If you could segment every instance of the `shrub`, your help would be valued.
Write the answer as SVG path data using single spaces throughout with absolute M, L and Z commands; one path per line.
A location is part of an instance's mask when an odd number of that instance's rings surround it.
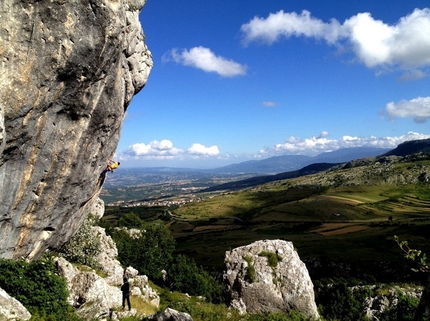
M 101 253 L 101 242 L 98 236 L 93 232 L 93 226 L 95 222 L 93 217 L 90 214 L 85 220 L 79 229 L 73 237 L 60 249 L 59 254 L 63 257 L 70 262 L 83 264 L 89 266 L 93 268 L 98 268 L 97 256 Z
M 407 296 L 399 292 L 397 293 L 398 301 L 396 306 L 391 307 L 379 315 L 378 316 L 379 321 L 401 320 L 406 321 L 410 320 L 410 321 L 414 320 L 415 311 L 419 303 L 419 299 Z
M 30 264 L 22 260 L 16 261 L 0 259 L 0 287 L 4 289 L 7 293 L 21 302 L 36 319 L 45 320 L 63 320 L 68 316 L 67 320 L 76 320 L 76 316 L 73 317 L 72 307 L 67 303 L 68 294 L 66 281 L 58 274 L 54 261 L 51 257 L 47 256 L 41 260 L 33 261 Z
M 117 229 L 111 231 L 111 235 L 117 246 L 118 252 L 118 258 L 121 263 L 126 266 L 132 266 L 138 270 L 140 274 L 144 274 L 156 283 L 162 284 L 163 280 L 162 270 L 168 268 L 171 264 L 175 247 L 175 242 L 169 231 L 164 225 L 156 224 L 145 224 L 141 230 L 142 234 L 138 237 L 131 237 L 127 230 Z
M 316 291 L 315 290 L 316 298 L 316 302 L 318 305 L 321 315 L 328 320 L 335 320 L 352 321 L 363 320 L 364 316 L 361 306 L 361 302 L 356 299 L 347 284 L 343 279 L 339 279 L 330 283 L 329 285 L 323 285 L 318 282 L 315 283 Z
M 134 228 L 138 229 L 144 227 L 145 223 L 139 216 L 133 212 L 128 213 L 124 214 L 119 218 L 118 225 L 121 227 Z
M 289 311 L 291 312 L 285 313 L 279 313 L 257 314 L 249 315 L 243 320 L 250 321 L 305 321 L 310 320 L 304 316 L 300 313 L 294 310 Z
M 210 302 L 221 302 L 222 298 L 222 287 L 217 281 L 202 268 L 198 267 L 193 259 L 183 255 L 177 255 L 174 259 L 171 266 L 168 271 L 168 283 L 170 290 L 179 291 L 193 295 L 198 295 L 203 296 Z

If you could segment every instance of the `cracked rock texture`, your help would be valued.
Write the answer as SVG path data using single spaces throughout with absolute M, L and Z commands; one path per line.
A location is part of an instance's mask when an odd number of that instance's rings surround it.
M 152 64 L 152 57 L 144 42 L 144 36 L 139 19 L 139 13 L 146 0 L 1 0 L 0 6 L 0 147 L 0 257 L 13 259 L 22 258 L 39 258 L 46 249 L 59 247 L 71 237 L 81 224 L 100 192 L 99 176 L 116 149 L 126 109 L 132 98 L 146 83 Z
M 231 294 L 231 306 L 236 309 L 242 314 L 249 313 L 287 312 L 293 309 L 302 313 L 310 319 L 320 319 L 315 301 L 313 285 L 306 266 L 300 259 L 291 242 L 280 240 L 262 240 L 226 252 L 225 258 L 226 270 L 224 274 L 224 279 Z M 269 263 L 268 254 L 277 256 L 277 261 Z

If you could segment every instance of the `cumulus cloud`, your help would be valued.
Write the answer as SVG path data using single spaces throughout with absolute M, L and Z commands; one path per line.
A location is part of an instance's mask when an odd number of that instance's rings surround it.
M 220 154 L 219 148 L 215 145 L 210 147 L 207 147 L 201 144 L 197 143 L 192 144 L 188 149 L 184 149 L 176 148 L 170 140 L 165 139 L 160 141 L 154 140 L 148 144 L 140 143 L 133 144 L 123 151 L 118 153 L 118 158 L 123 158 L 132 157 L 138 159 L 160 159 L 158 160 L 167 159 L 184 159 L 192 157 L 194 158 L 199 157 L 214 157 Z
M 184 50 L 173 49 L 163 55 L 163 61 L 174 61 L 185 66 L 190 66 L 208 72 L 214 72 L 223 77 L 231 77 L 245 75 L 246 73 L 247 66 L 238 63 L 234 61 L 220 56 L 216 56 L 210 49 L 200 46 L 189 49 L 191 50 L 183 49 Z
M 310 11 L 304 11 L 300 14 L 281 11 L 271 14 L 266 18 L 255 17 L 241 27 L 244 45 L 247 45 L 254 41 L 258 41 L 269 44 L 279 41 L 282 37 L 287 38 L 294 36 L 299 37 L 308 37 L 325 40 L 328 44 L 341 46 L 345 45 L 351 47 L 357 58 L 368 67 L 378 67 L 397 66 L 403 69 L 419 68 L 430 64 L 430 8 L 416 9 L 410 14 L 402 18 L 394 25 L 390 25 L 380 20 L 375 20 L 370 13 L 360 13 L 346 20 L 341 25 L 336 19 L 326 22 L 311 16 Z
M 339 34 L 342 30 L 341 26 L 337 20 L 333 19 L 328 24 L 319 19 L 312 17 L 310 12 L 305 10 L 300 14 L 295 13 L 297 12 L 285 13 L 282 9 L 279 12 L 270 14 L 267 18 L 254 17 L 250 22 L 241 26 L 241 30 L 243 34 L 243 42 L 246 46 L 251 42 L 256 41 L 260 41 L 264 43 L 271 44 L 279 40 L 282 36 L 288 38 L 292 36 L 301 36 L 319 38 L 325 39 L 328 43 L 335 43 L 340 36 Z
M 123 153 L 130 156 L 139 156 L 159 157 L 174 156 L 183 153 L 183 150 L 174 147 L 171 141 L 166 139 L 161 141 L 153 140 L 149 144 L 141 143 L 137 143 L 132 145 L 127 149 Z
M 337 150 L 343 148 L 365 147 L 386 148 L 394 148 L 406 141 L 424 139 L 430 138 L 430 135 L 422 134 L 414 132 L 409 132 L 405 135 L 394 137 L 374 137 L 376 136 L 364 137 L 350 136 L 346 135 L 338 139 L 331 139 L 327 138 L 328 132 L 323 132 L 324 134 L 316 137 L 304 138 L 300 138 L 292 136 L 287 139 L 284 143 L 278 144 L 271 148 L 267 148 L 260 151 L 260 154 L 266 157 L 278 155 L 305 155 L 314 156 L 321 153 Z
M 189 153 L 195 155 L 200 155 L 215 156 L 220 154 L 220 152 L 217 146 L 206 147 L 203 145 L 198 143 L 194 143 L 187 151 Z
M 397 118 L 413 118 L 416 123 L 425 123 L 430 117 L 430 97 L 419 97 L 408 101 L 406 100 L 402 100 L 396 103 L 392 102 L 388 103 L 384 112 L 386 114 L 392 119 Z

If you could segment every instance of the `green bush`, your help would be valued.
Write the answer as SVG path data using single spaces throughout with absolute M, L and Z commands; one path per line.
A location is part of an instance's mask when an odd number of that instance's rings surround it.
M 294 310 L 292 310 L 288 313 L 277 313 L 259 314 L 255 314 L 249 315 L 244 318 L 244 321 L 305 321 L 310 320 L 304 316 L 300 313 Z
M 134 212 L 130 212 L 130 213 L 123 214 L 118 220 L 118 224 L 120 227 L 135 228 L 137 229 L 142 228 L 145 226 L 145 222 L 135 213 Z
M 95 222 L 93 217 L 90 214 L 85 220 L 79 229 L 73 237 L 60 249 L 59 254 L 63 257 L 70 262 L 74 263 L 78 263 L 89 266 L 93 268 L 99 268 L 98 264 L 97 257 L 101 252 L 101 242 L 99 237 L 94 233 L 93 228 Z
M 340 279 L 338 280 L 332 280 L 328 283 L 324 284 L 320 282 L 315 282 L 315 289 L 316 287 L 315 295 L 316 295 L 315 299 L 320 311 L 320 314 L 325 318 L 329 320 L 355 321 L 364 320 L 365 316 L 361 306 L 361 301 L 357 300 L 348 286 L 345 280 Z
M 415 312 L 419 302 L 419 299 L 417 298 L 410 297 L 398 292 L 398 300 L 397 305 L 390 308 L 383 312 L 382 314 L 378 315 L 378 319 L 381 321 L 399 320 L 406 321 L 413 321 L 414 319 Z
M 256 273 L 255 268 L 252 263 L 252 257 L 248 256 L 245 256 L 244 259 L 248 264 L 247 267 L 247 273 L 245 277 L 248 282 L 251 283 L 252 283 L 256 281 Z
M 64 317 L 71 316 L 66 320 L 76 320 L 76 315 L 73 319 L 73 308 L 67 303 L 68 293 L 66 281 L 59 275 L 58 275 L 54 260 L 50 257 L 46 256 L 42 260 L 38 260 L 28 263 L 22 260 L 16 261 L 0 259 L 0 287 L 4 289 L 9 295 L 15 298 L 23 304 L 34 317 L 35 319 L 40 318 L 40 320 L 65 320 Z
M 204 296 L 209 302 L 216 302 L 218 303 L 222 301 L 222 288 L 220 284 L 202 268 L 198 267 L 193 259 L 183 255 L 177 255 L 174 259 L 168 271 L 168 285 L 171 290 L 178 291 L 194 295 Z
M 175 241 L 166 227 L 160 224 L 146 224 L 140 229 L 142 232 L 140 236 L 131 236 L 127 230 L 121 229 L 112 229 L 110 233 L 117 246 L 118 252 L 118 260 L 125 266 L 132 266 L 138 270 L 140 274 L 146 275 L 157 284 L 161 284 L 163 280 L 162 270 L 169 267 L 173 258 L 173 252 L 175 248 Z

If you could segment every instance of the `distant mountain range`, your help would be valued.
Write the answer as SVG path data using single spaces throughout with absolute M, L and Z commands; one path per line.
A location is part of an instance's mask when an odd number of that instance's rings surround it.
M 238 174 L 242 173 L 267 174 L 275 174 L 290 171 L 294 171 L 315 163 L 341 163 L 350 161 L 356 159 L 382 155 L 391 151 L 391 149 L 376 148 L 368 147 L 359 147 L 355 148 L 347 148 L 341 149 L 331 152 L 326 152 L 313 157 L 301 155 L 287 155 L 271 157 L 266 159 L 255 161 L 249 161 L 209 170 L 212 172 L 217 173 L 223 173 Z
M 331 152 L 326 152 L 313 157 L 301 155 L 290 155 L 276 156 L 261 160 L 248 161 L 212 169 L 175 168 L 171 167 L 133 168 L 121 168 L 113 174 L 105 184 L 105 188 L 110 188 L 135 185 L 164 183 L 169 181 L 188 180 L 211 180 L 212 176 L 229 178 L 224 181 L 230 181 L 232 185 L 228 188 L 236 189 L 242 187 L 258 185 L 258 182 L 266 182 L 276 180 L 296 177 L 319 172 L 327 169 L 331 166 L 356 160 L 378 156 L 403 156 L 420 152 L 430 152 L 430 139 L 410 141 L 400 144 L 397 148 L 393 149 L 373 148 L 369 147 L 347 148 L 341 149 Z M 237 186 L 231 180 L 237 178 Z M 218 184 L 213 184 L 220 188 Z
M 302 159 L 305 163 L 312 160 L 312 164 L 297 170 L 289 171 L 272 175 L 263 175 L 218 185 L 207 188 L 203 192 L 222 190 L 236 190 L 280 180 L 298 177 L 306 175 L 313 174 L 324 171 L 337 165 L 359 160 L 362 159 L 389 156 L 398 156 L 403 157 L 409 155 L 420 153 L 430 153 L 430 139 L 421 140 L 405 142 L 401 144 L 396 148 L 388 151 L 384 149 L 374 148 L 361 148 L 343 149 L 328 153 L 324 153 L 306 160 Z M 290 161 L 293 159 L 297 160 L 302 158 L 288 158 L 291 156 L 280 156 L 271 158 L 259 162 L 266 162 L 265 165 L 271 165 L 279 163 L 284 158 Z M 329 161 L 320 163 L 314 161 Z M 227 168 L 237 168 L 232 165 Z M 260 164 L 258 168 L 265 168 Z M 275 162 L 270 160 L 275 158 Z M 293 167 L 293 162 L 290 163 Z M 242 163 L 235 166 L 240 166 Z

